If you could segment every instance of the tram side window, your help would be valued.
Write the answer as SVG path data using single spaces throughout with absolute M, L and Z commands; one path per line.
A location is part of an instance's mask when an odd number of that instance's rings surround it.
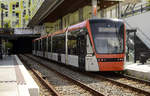
M 48 52 L 51 52 L 51 37 L 48 37 Z
M 86 35 L 79 35 L 78 38 L 77 46 L 78 50 L 77 48 L 77 54 L 80 55 L 86 55 Z
M 39 40 L 40 44 L 40 48 L 39 51 L 42 51 L 42 40 Z
M 56 53 L 57 47 L 56 49 L 57 45 L 57 41 L 55 37 L 53 37 L 52 42 L 52 52 Z
M 32 43 L 33 45 L 32 49 L 35 50 L 35 42 Z
M 59 48 L 58 53 L 64 54 L 65 52 L 65 37 L 63 36 L 61 36 L 58 41 L 58 50 Z
M 36 41 L 37 47 L 37 51 L 39 51 L 39 41 Z
M 53 37 L 53 44 L 52 49 L 53 47 L 53 52 L 58 53 L 65 53 L 65 38 L 62 36 L 55 36 L 57 37 Z
M 71 55 L 77 55 L 77 38 L 74 36 L 68 36 L 68 54 Z
M 40 51 L 40 43 L 38 39 L 37 44 L 37 50 Z
M 32 44 L 32 50 L 35 50 L 34 43 L 33 41 Z
M 38 50 L 38 43 L 39 42 L 35 41 L 35 50 Z
M 39 41 L 37 39 L 36 43 L 37 47 L 37 51 L 39 51 Z
M 34 40 L 33 44 L 33 48 L 35 49 L 32 50 L 36 50 L 36 44 Z
M 42 39 L 42 48 L 43 46 L 42 50 L 45 51 L 46 51 L 46 38 Z

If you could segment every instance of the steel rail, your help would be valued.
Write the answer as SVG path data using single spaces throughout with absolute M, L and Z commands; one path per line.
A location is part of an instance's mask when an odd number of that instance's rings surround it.
M 117 85 L 118 86 L 122 87 L 135 91 L 139 93 L 142 93 L 148 96 L 150 96 L 150 92 L 143 90 L 139 88 L 134 87 L 124 83 L 118 82 L 120 81 L 113 80 L 113 79 L 102 76 L 94 74 L 88 73 L 82 73 L 85 74 L 89 76 L 94 77 L 98 79 L 102 79 L 106 81 L 108 81 Z
M 79 86 L 87 91 L 88 91 L 94 95 L 95 96 L 105 96 L 105 95 L 95 90 L 81 82 L 76 80 L 72 78 L 57 71 L 46 65 L 41 62 L 40 62 L 37 60 L 29 56 L 25 55 L 26 56 L 34 61 L 38 63 L 41 63 L 39 64 L 45 67 L 59 75 L 65 78 L 70 81 Z
M 93 73 L 87 72 L 80 72 L 77 70 L 73 68 L 70 68 L 71 67 L 63 64 L 64 66 L 63 67 L 69 68 L 73 71 L 78 73 L 84 75 L 99 79 L 100 80 L 104 80 L 112 83 L 118 86 L 129 89 L 136 92 L 145 94 L 146 96 L 150 96 L 150 92 L 143 90 L 139 88 L 134 87 L 127 84 L 122 83 L 117 81 L 110 78 L 105 77 L 101 75 L 91 74 Z M 58 65 L 57 63 L 55 61 L 54 63 Z M 38 60 L 35 61 L 40 62 Z M 31 58 L 33 57 L 28 56 Z M 59 66 L 63 66 L 61 65 L 59 65 Z M 44 65 L 46 66 L 45 63 Z M 144 80 L 143 83 L 145 82 Z M 45 58 L 44 60 L 46 60 Z
M 22 57 L 20 58 L 22 62 L 23 61 L 24 65 L 31 70 L 34 74 L 39 80 L 48 90 L 52 92 L 54 96 L 63 96 L 61 95 L 60 94 L 53 86 L 54 85 L 49 84 L 51 83 L 46 82 L 45 78 L 44 80 L 42 76 L 38 74 L 38 72 L 34 69 L 30 68 L 28 63 L 23 60 Z M 19 57 L 20 57 L 20 56 L 19 55 Z
M 150 81 L 146 80 L 142 79 L 144 80 L 138 78 L 129 76 L 130 75 L 123 74 L 123 77 L 126 78 L 127 78 L 134 81 L 141 82 L 145 83 L 150 86 Z

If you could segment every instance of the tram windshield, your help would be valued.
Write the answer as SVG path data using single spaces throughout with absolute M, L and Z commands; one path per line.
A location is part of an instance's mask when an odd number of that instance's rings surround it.
M 90 21 L 91 29 L 95 45 L 96 52 L 100 54 L 114 54 L 123 53 L 124 51 L 124 24 L 121 22 L 114 21 L 108 20 L 94 20 L 92 21 L 92 20 Z

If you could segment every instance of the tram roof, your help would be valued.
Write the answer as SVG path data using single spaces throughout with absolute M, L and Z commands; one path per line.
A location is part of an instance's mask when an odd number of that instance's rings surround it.
M 74 25 L 68 27 L 68 30 L 67 28 L 60 30 L 57 31 L 53 33 L 51 33 L 47 35 L 41 36 L 41 37 L 34 40 L 34 41 L 38 40 L 52 36 L 59 34 L 62 34 L 66 32 L 66 30 L 71 31 L 82 28 L 86 27 L 87 22 L 90 20 L 109 20 L 122 22 L 122 20 L 118 19 L 109 19 L 105 18 L 107 19 L 104 18 L 102 19 L 91 19 L 83 21 Z

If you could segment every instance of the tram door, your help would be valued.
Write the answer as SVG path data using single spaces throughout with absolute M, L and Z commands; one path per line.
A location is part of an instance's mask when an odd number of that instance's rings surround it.
M 85 63 L 86 49 L 86 35 L 82 34 L 83 35 L 79 35 L 78 38 L 78 43 L 77 41 L 78 49 L 79 63 L 79 68 L 84 69 L 85 69 Z

